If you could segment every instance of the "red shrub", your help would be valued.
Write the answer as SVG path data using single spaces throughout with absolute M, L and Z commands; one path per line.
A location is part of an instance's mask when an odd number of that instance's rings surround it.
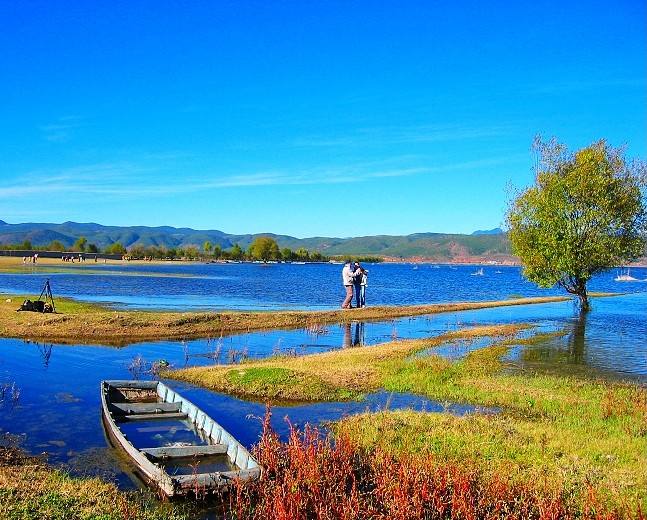
M 616 511 L 605 511 L 597 502 L 594 491 L 590 488 L 585 508 L 579 508 L 569 503 L 558 493 L 511 483 L 500 475 L 484 479 L 476 467 L 469 464 L 460 465 L 438 461 L 428 455 L 410 455 L 395 457 L 380 450 L 365 451 L 353 444 L 348 437 L 332 439 L 310 425 L 301 432 L 291 426 L 288 442 L 281 442 L 270 426 L 270 411 L 265 417 L 262 437 L 253 452 L 263 467 L 261 479 L 250 483 L 237 483 L 231 495 L 230 517 L 238 519 L 317 520 L 381 519 L 386 520 L 458 519 L 462 520 L 527 519 L 546 520 L 580 518 L 589 520 L 610 520 L 628 516 Z M 635 515 L 636 520 L 644 520 L 639 509 Z

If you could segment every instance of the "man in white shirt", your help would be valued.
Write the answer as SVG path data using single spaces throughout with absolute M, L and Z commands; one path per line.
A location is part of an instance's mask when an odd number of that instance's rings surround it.
M 342 277 L 343 285 L 346 291 L 346 295 L 341 307 L 345 309 L 352 308 L 351 304 L 353 296 L 353 291 L 354 275 L 351 264 L 350 260 L 345 263 L 345 264 L 342 270 Z

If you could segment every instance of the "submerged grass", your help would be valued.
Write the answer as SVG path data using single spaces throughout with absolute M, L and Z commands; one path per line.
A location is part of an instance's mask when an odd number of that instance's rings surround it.
M 376 307 L 348 310 L 318 311 L 236 312 L 231 311 L 210 313 L 145 311 L 117 311 L 101 305 L 74 301 L 69 299 L 56 298 L 57 314 L 42 314 L 30 312 L 15 312 L 26 296 L 0 295 L 0 337 L 11 337 L 56 342 L 82 342 L 120 345 L 136 341 L 163 339 L 182 339 L 216 337 L 228 334 L 260 330 L 319 327 L 326 324 L 345 323 L 356 320 L 374 321 L 401 317 L 516 305 L 534 304 L 564 301 L 565 297 L 542 297 L 495 301 L 455 303 L 414 306 Z
M 112 484 L 106 483 L 96 478 L 74 478 L 63 472 L 50 467 L 38 458 L 28 457 L 14 447 L 0 447 L 0 520 L 91 520 L 187 520 L 189 515 L 176 507 L 172 507 L 168 504 L 160 503 L 137 492 L 122 493 Z

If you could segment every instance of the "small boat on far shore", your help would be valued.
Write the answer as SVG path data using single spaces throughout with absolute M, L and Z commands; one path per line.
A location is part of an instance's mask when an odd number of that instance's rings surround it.
M 193 493 L 224 490 L 234 479 L 245 480 L 257 478 L 260 474 L 260 466 L 250 453 L 219 424 L 192 403 L 159 381 L 112 380 L 101 382 L 101 398 L 103 422 L 111 441 L 124 449 L 146 481 L 154 485 L 168 497 Z
M 628 267 L 627 269 L 623 274 L 622 270 L 614 279 L 614 281 L 619 282 L 628 282 L 639 281 L 638 279 L 630 275 L 630 271 Z

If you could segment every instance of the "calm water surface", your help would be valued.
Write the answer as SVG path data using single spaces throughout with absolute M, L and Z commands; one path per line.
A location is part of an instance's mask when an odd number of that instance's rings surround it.
M 77 267 L 62 263 L 54 272 L 42 272 L 27 266 L 21 274 L 0 274 L 0 293 L 39 293 L 45 280 L 50 278 L 54 294 L 85 300 L 110 303 L 118 307 L 177 309 L 181 310 L 226 308 L 237 309 L 325 309 L 337 307 L 342 299 L 341 266 L 328 264 L 293 265 L 289 264 L 181 264 L 145 265 L 139 264 L 106 265 L 92 264 L 87 273 Z M 483 276 L 472 276 L 477 268 L 473 266 L 443 266 L 399 264 L 366 264 L 369 272 L 368 304 L 402 305 L 457 301 L 497 300 L 515 295 L 531 296 L 560 294 L 557 289 L 540 289 L 523 278 L 519 267 L 483 266 Z M 592 280 L 590 288 L 595 291 L 630 292 L 647 291 L 647 282 L 614 282 L 615 272 L 611 271 Z M 631 274 L 639 280 L 647 280 L 647 269 L 632 269 Z

